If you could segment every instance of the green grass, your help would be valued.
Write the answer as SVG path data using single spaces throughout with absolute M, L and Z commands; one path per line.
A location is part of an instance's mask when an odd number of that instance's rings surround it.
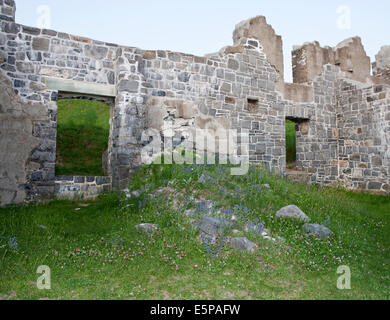
M 110 107 L 106 104 L 97 101 L 81 100 L 74 99 L 72 100 L 58 100 L 58 107 L 57 153 L 56 176 L 65 175 L 104 176 L 102 166 L 102 155 L 108 149 Z
M 287 167 L 290 168 L 295 168 L 296 156 L 296 132 L 295 123 L 289 120 L 286 120 L 286 153 L 287 151 L 286 157 Z
M 388 299 L 390 291 L 389 263 L 390 259 L 390 199 L 384 196 L 355 193 L 342 190 L 292 183 L 282 178 L 267 174 L 259 168 L 251 168 L 249 174 L 241 177 L 231 177 L 228 168 L 221 166 L 150 166 L 140 169 L 132 183 L 130 190 L 145 189 L 140 198 L 127 200 L 114 195 L 106 195 L 84 207 L 78 202 L 56 201 L 45 205 L 0 209 L 0 294 L 21 299 L 49 298 L 54 299 Z M 204 197 L 216 201 L 218 207 L 225 207 L 227 213 L 235 212 L 239 230 L 248 221 L 264 223 L 274 234 L 285 238 L 285 243 L 277 245 L 262 239 L 256 234 L 241 234 L 260 245 L 255 254 L 238 253 L 227 246 L 222 246 L 220 256 L 212 258 L 210 254 L 220 249 L 207 248 L 197 240 L 198 232 L 192 227 L 193 223 L 181 213 L 193 206 L 189 200 L 189 196 Z M 275 214 L 282 206 L 296 204 L 312 218 L 313 223 L 327 223 L 336 235 L 334 239 L 319 240 L 301 233 L 300 224 L 274 219 Z M 36 288 L 37 268 L 41 265 L 49 265 L 52 273 L 52 290 L 42 292 Z M 341 291 L 336 288 L 337 268 L 342 265 L 350 266 L 352 273 L 352 290 Z M 159 233 L 151 238 L 134 230 L 139 223 L 157 223 L 161 228 Z M 156 198 L 146 196 L 162 186 L 169 192 Z M 12 236 L 16 236 L 17 248 L 11 248 L 7 242 Z M 205 173 L 209 183 L 199 185 L 198 178 Z M 264 188 L 264 184 L 269 184 L 271 189 Z

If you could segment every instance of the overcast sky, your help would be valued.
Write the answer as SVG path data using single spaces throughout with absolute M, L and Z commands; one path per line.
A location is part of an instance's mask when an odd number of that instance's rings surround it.
M 361 37 L 368 54 L 373 60 L 382 45 L 390 44 L 390 17 L 390 0 L 329 0 L 325 1 L 311 0 L 152 0 L 144 1 L 118 0 L 16 0 L 17 9 L 16 18 L 18 23 L 33 26 L 45 26 L 55 30 L 88 37 L 98 40 L 147 49 L 165 49 L 198 55 L 216 52 L 223 47 L 232 44 L 232 33 L 236 24 L 256 15 L 264 15 L 275 30 L 283 38 L 284 48 L 286 81 L 291 81 L 291 50 L 293 46 L 316 40 L 322 45 L 334 46 L 345 39 L 357 35 Z

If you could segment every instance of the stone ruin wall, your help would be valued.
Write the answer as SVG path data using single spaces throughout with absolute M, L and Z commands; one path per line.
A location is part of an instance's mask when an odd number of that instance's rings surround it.
M 390 189 L 389 181 L 390 165 L 390 92 L 389 87 L 382 85 L 363 85 L 359 83 L 352 84 L 348 81 L 342 80 L 339 84 L 337 95 L 338 95 L 340 117 L 338 121 L 339 147 L 339 167 L 340 181 L 343 181 L 343 185 L 351 189 L 366 190 L 380 190 L 389 193 Z
M 65 189 L 80 178 L 55 177 L 57 102 L 60 91 L 46 87 L 46 78 L 67 80 L 85 84 L 97 84 L 115 89 L 111 114 L 111 131 L 109 147 L 109 159 L 112 175 L 112 188 L 122 190 L 127 187 L 134 169 L 142 165 L 140 151 L 147 143 L 142 135 L 145 129 L 156 129 L 164 139 L 173 137 L 174 144 L 179 145 L 189 137 L 187 133 L 197 128 L 210 130 L 216 136 L 222 129 L 247 129 L 250 133 L 249 143 L 240 147 L 249 149 L 250 161 L 282 174 L 286 173 L 285 120 L 291 119 L 297 122 L 297 169 L 307 173 L 311 182 L 332 185 L 341 184 L 352 189 L 381 191 L 389 193 L 389 120 L 390 111 L 388 77 L 383 73 L 367 74 L 367 58 L 358 39 L 350 40 L 332 50 L 331 56 L 338 56 L 340 60 L 327 58 L 312 64 L 308 54 L 302 61 L 302 50 L 307 44 L 293 52 L 293 57 L 294 84 L 284 83 L 282 41 L 262 16 L 238 24 L 234 33 L 234 45 L 223 48 L 220 52 L 202 57 L 168 51 L 149 51 L 131 47 L 125 47 L 49 30 L 42 30 L 17 24 L 14 20 L 15 5 L 12 0 L 0 0 L 1 9 L 0 20 L 0 121 L 1 145 L 0 200 L 1 205 L 51 199 L 58 193 L 58 180 L 68 180 Z M 258 99 L 257 110 L 249 110 L 247 98 Z M 387 60 L 381 59 L 381 71 Z
M 390 46 L 383 46 L 379 52 L 376 56 L 376 60 L 372 65 L 374 78 L 378 78 L 379 79 L 387 84 L 390 84 Z

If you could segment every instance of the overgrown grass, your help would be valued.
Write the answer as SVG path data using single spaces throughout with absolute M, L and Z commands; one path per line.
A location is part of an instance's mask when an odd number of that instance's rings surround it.
M 232 177 L 228 168 L 223 166 L 184 166 L 154 165 L 140 169 L 132 183 L 131 190 L 144 190 L 139 198 L 129 200 L 112 195 L 106 195 L 85 207 L 76 202 L 58 201 L 46 205 L 0 209 L 0 293 L 20 299 L 218 299 L 388 299 L 390 291 L 389 263 L 390 259 L 390 201 L 388 197 L 371 195 L 293 183 L 265 172 L 254 166 L 246 176 Z M 194 207 L 193 198 L 204 197 L 214 201 L 217 207 L 226 209 L 221 212 L 225 218 L 234 213 L 237 217 L 236 228 L 242 230 L 246 222 L 261 223 L 275 235 L 285 238 L 285 242 L 277 244 L 264 240 L 256 233 L 240 233 L 260 245 L 255 254 L 238 253 L 222 243 L 221 248 L 211 247 L 197 240 L 198 232 L 193 226 L 194 222 L 183 213 Z M 313 222 L 328 225 L 335 233 L 335 239 L 321 240 L 307 236 L 301 231 L 300 224 L 274 219 L 275 213 L 282 207 L 294 203 L 310 216 Z M 52 290 L 42 292 L 36 288 L 37 268 L 40 264 L 50 266 L 52 273 Z M 350 266 L 352 273 L 352 290 L 338 290 L 336 286 L 338 275 L 337 268 L 342 265 Z M 135 226 L 141 223 L 154 223 L 160 226 L 160 232 L 152 238 L 136 231 Z M 157 189 L 163 190 L 159 196 L 152 197 L 147 194 L 156 194 Z M 207 182 L 202 184 L 197 181 L 202 175 Z M 13 237 L 13 242 L 7 243 Z
M 69 99 L 58 101 L 57 159 L 56 168 L 56 175 L 72 175 L 95 176 L 103 176 L 102 161 L 102 155 L 108 149 L 110 107 L 106 104 L 101 102 L 85 100 Z
M 289 120 L 286 120 L 286 157 L 287 167 L 290 168 L 295 168 L 296 156 L 296 132 L 295 123 Z

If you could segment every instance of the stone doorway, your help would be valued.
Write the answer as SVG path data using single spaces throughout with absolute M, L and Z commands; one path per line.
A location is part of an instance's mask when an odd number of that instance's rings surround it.
M 55 185 L 55 192 L 57 199 L 86 200 L 95 198 L 101 193 L 111 191 L 112 170 L 111 165 L 112 143 L 112 116 L 115 102 L 113 98 L 63 92 L 59 92 L 57 104 L 57 133 Z
M 287 117 L 286 120 L 286 172 L 299 172 L 303 171 L 302 164 L 301 162 L 304 158 L 304 154 L 308 149 L 308 145 L 309 141 L 307 139 L 309 131 L 310 123 L 309 119 L 301 118 Z

